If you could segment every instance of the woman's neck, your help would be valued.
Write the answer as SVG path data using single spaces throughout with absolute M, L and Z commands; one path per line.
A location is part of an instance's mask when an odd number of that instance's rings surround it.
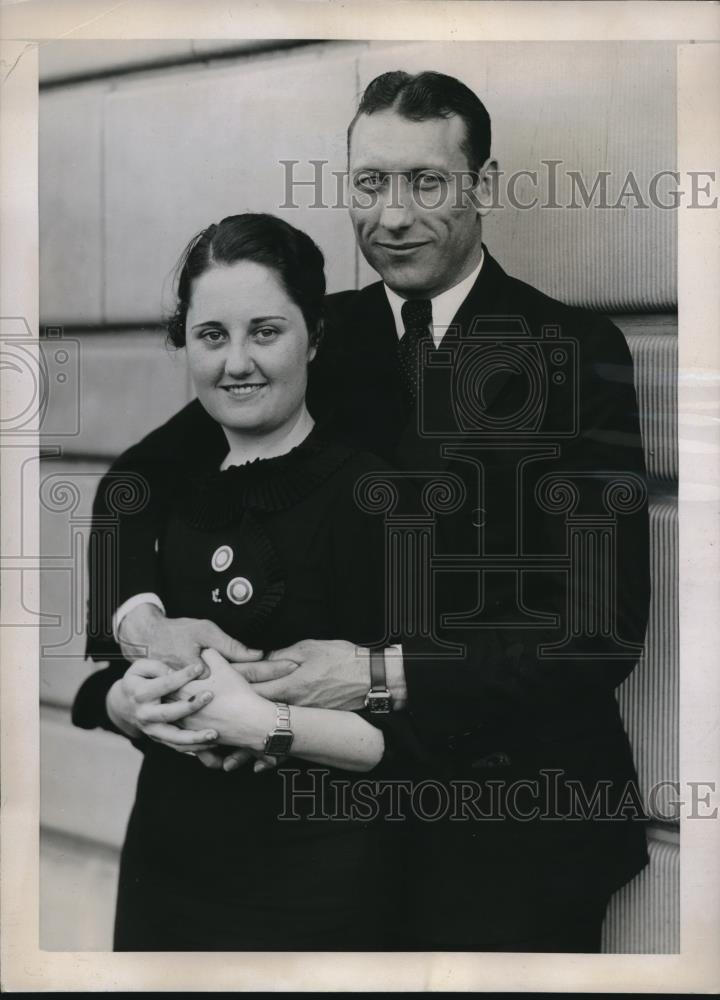
M 314 427 L 314 421 L 304 406 L 293 422 L 267 434 L 259 435 L 243 434 L 234 430 L 223 429 L 229 445 L 229 451 L 222 463 L 221 470 L 233 465 L 241 465 L 254 460 L 271 458 L 285 454 L 303 442 Z

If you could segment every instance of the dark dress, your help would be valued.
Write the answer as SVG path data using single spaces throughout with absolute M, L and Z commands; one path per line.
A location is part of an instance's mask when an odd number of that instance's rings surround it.
M 374 950 L 393 946 L 385 920 L 390 917 L 381 823 L 344 817 L 336 782 L 371 778 L 393 770 L 392 735 L 388 736 L 384 758 L 370 773 L 344 772 L 288 757 L 278 771 L 255 774 L 249 764 L 231 773 L 207 769 L 195 757 L 168 749 L 146 738 L 134 741 L 144 756 L 122 855 L 115 932 L 115 950 Z M 286 455 L 218 472 L 202 467 L 173 487 L 158 540 L 159 590 L 169 617 L 208 618 L 252 648 L 280 649 L 303 638 L 346 639 L 366 646 L 383 638 L 383 520 L 360 511 L 352 498 L 356 479 L 379 468 L 377 460 L 338 445 L 326 445 L 313 434 Z M 113 728 L 104 708 L 105 693 L 126 665 L 117 664 L 91 676 L 77 695 L 73 719 L 80 726 Z M 385 725 L 395 729 L 403 725 L 401 713 L 394 713 Z

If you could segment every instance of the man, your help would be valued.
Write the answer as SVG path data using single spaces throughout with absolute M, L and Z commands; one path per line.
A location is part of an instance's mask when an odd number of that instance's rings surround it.
M 643 458 L 629 352 L 620 332 L 605 319 L 565 306 L 505 274 L 481 242 L 482 220 L 491 207 L 494 163 L 490 156 L 490 120 L 480 100 L 458 80 L 440 74 L 390 72 L 370 83 L 348 131 L 350 211 L 360 249 L 383 281 L 328 298 L 326 340 L 311 373 L 310 406 L 315 418 L 343 439 L 385 456 L 398 472 L 386 485 L 399 503 L 416 503 L 404 490 L 409 480 L 419 486 L 426 506 L 409 510 L 400 528 L 388 511 L 388 530 L 416 548 L 417 562 L 392 567 L 407 609 L 397 620 L 403 645 L 389 654 L 370 653 L 343 642 L 306 641 L 240 668 L 272 700 L 356 710 L 389 692 L 393 711 L 407 711 L 417 737 L 414 782 L 431 782 L 436 795 L 461 794 L 459 806 L 440 816 L 418 797 L 392 846 L 393 888 L 408 902 L 406 934 L 395 947 L 441 950 L 598 951 L 606 901 L 647 862 L 632 759 L 613 693 L 636 663 L 646 627 L 649 595 L 647 520 Z M 209 623 L 167 621 L 152 591 L 152 521 L 121 559 L 119 635 L 126 656 L 148 655 L 180 665 L 211 644 L 234 662 L 257 658 Z M 192 403 L 165 426 L 192 446 L 198 406 Z M 89 653 L 100 659 L 108 647 L 90 642 Z M 121 457 L 112 470 L 130 469 Z M 286 659 L 299 665 L 286 674 Z

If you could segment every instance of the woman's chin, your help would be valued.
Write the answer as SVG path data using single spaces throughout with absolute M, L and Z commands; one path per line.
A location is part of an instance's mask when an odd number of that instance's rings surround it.
M 272 423 L 263 400 L 259 397 L 238 400 L 222 401 L 224 405 L 207 409 L 211 416 L 225 429 L 255 433 L 260 433 L 268 423 Z

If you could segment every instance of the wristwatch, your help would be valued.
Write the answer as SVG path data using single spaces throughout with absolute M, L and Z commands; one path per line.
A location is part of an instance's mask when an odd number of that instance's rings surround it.
M 365 700 L 365 707 L 369 709 L 371 715 L 387 714 L 391 712 L 392 706 L 392 700 L 390 692 L 387 686 L 384 647 L 370 648 L 370 671 L 371 685 Z
M 294 739 L 294 734 L 291 727 L 290 710 L 289 705 L 282 703 L 276 703 L 276 724 L 275 729 L 268 733 L 265 742 L 264 752 L 269 755 L 284 755 L 289 753 Z

